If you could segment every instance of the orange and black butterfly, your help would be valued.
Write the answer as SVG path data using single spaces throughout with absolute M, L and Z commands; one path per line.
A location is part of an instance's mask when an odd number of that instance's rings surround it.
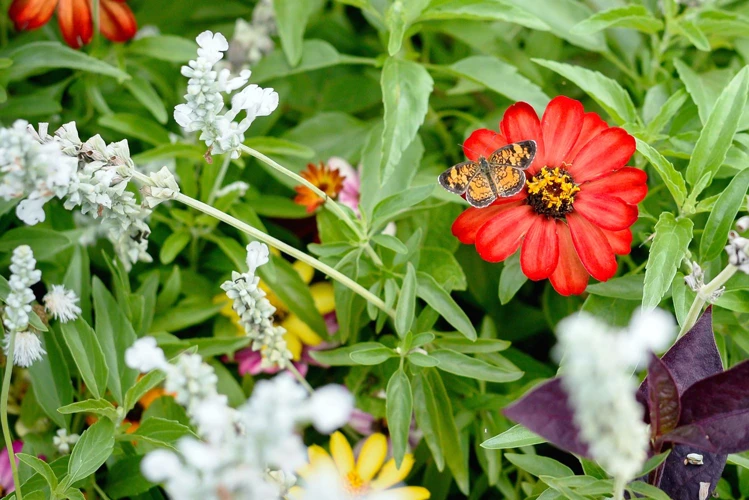
M 479 208 L 487 207 L 499 197 L 510 197 L 521 191 L 525 183 L 526 177 L 524 171 L 531 165 L 536 153 L 536 141 L 529 140 L 510 144 L 496 150 L 487 158 L 480 156 L 477 161 L 466 161 L 453 166 L 441 174 L 438 179 L 440 184 L 449 192 L 460 195 L 465 193 L 467 201 L 473 206 Z

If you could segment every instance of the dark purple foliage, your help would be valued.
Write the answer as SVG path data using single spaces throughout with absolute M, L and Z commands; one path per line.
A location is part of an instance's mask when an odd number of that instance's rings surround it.
M 662 466 L 649 476 L 649 481 L 662 489 L 674 500 L 699 498 L 700 483 L 710 483 L 710 493 L 715 488 L 725 466 L 727 454 L 749 450 L 749 364 L 749 360 L 724 372 L 712 329 L 712 311 L 709 307 L 692 329 L 678 341 L 661 359 L 655 358 L 650 363 L 648 374 L 637 393 L 637 400 L 647 408 L 645 420 L 651 424 L 651 453 L 655 454 L 671 448 L 672 452 Z M 520 400 L 505 410 L 505 415 L 558 446 L 578 455 L 587 456 L 587 446 L 581 442 L 568 400 L 560 380 L 556 378 L 535 388 Z M 703 455 L 703 465 L 685 464 L 685 458 L 690 452 Z

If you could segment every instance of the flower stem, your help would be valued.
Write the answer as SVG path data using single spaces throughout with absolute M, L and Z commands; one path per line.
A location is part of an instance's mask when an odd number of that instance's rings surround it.
M 217 196 L 218 191 L 221 189 L 224 179 L 228 170 L 229 165 L 231 161 L 231 154 L 226 153 L 221 167 L 216 177 L 207 201 L 209 205 L 213 204 Z
M 685 334 L 694 326 L 702 310 L 702 308 L 712 294 L 718 290 L 737 272 L 738 268 L 729 263 L 714 279 L 700 289 L 695 298 L 691 306 L 677 338 L 681 338 Z
M 179 202 L 213 217 L 234 227 L 258 240 L 267 244 L 301 261 L 306 263 L 342 284 L 394 318 L 395 312 L 390 308 L 379 298 L 344 274 L 292 246 L 285 243 L 234 217 L 207 204 L 178 192 L 174 199 Z M 147 185 L 154 185 L 149 177 L 137 171 L 133 171 L 133 177 Z
M 101 498 L 103 500 L 110 500 L 110 499 L 97 483 L 94 480 L 93 485 L 94 489 Z
M 338 217 L 348 225 L 361 240 L 362 234 L 360 229 L 351 219 L 338 203 L 337 203 L 323 191 L 303 177 L 296 173 L 284 167 L 272 159 L 256 150 L 242 144 L 240 149 L 274 169 L 308 188 L 325 201 L 325 206 L 335 213 Z
M 624 489 L 627 482 L 619 478 L 615 478 L 614 483 L 614 493 L 613 500 L 624 500 Z
M 296 378 L 302 386 L 306 389 L 309 394 L 313 394 L 314 390 L 312 387 L 301 374 L 293 363 L 289 363 L 289 365 L 287 368 Z
M 21 483 L 19 476 L 13 448 L 13 443 L 8 422 L 8 414 L 7 410 L 10 385 L 12 374 L 15 339 L 16 335 L 16 331 L 11 331 L 8 346 L 8 353 L 6 359 L 6 366 L 2 383 L 2 389 L 0 393 L 0 416 L 2 427 L 3 436 L 5 441 L 7 453 L 8 453 L 17 500 L 22 500 Z

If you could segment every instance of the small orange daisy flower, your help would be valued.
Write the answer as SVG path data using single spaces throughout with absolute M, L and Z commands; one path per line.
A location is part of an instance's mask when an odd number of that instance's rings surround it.
M 311 163 L 307 167 L 304 171 L 300 172 L 301 176 L 324 192 L 331 198 L 335 199 L 343 188 L 343 182 L 345 178 L 337 169 L 332 169 L 321 161 L 318 167 Z M 294 189 L 297 193 L 294 202 L 300 205 L 305 206 L 308 213 L 312 213 L 323 204 L 325 200 L 319 196 L 306 186 L 298 186 Z

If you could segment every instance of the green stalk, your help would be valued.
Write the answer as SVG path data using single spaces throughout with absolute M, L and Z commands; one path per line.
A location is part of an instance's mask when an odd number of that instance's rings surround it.
M 690 308 L 687 316 L 677 338 L 681 338 L 685 334 L 693 327 L 702 311 L 702 308 L 713 293 L 720 289 L 739 269 L 729 263 L 726 268 L 711 281 L 699 290 Z
M 287 368 L 297 379 L 300 383 L 307 391 L 310 395 L 314 393 L 314 389 L 312 387 L 301 374 L 291 360 Z
M 232 226 L 256 239 L 285 253 L 301 261 L 306 263 L 342 284 L 392 317 L 395 318 L 395 311 L 387 306 L 382 300 L 341 272 L 290 245 L 285 243 L 234 217 L 207 204 L 178 192 L 174 199 L 175 200 Z M 154 186 L 153 181 L 147 176 L 137 171 L 133 171 L 132 177 L 147 185 Z
M 11 467 L 17 500 L 22 500 L 21 483 L 19 476 L 13 448 L 13 443 L 8 420 L 8 414 L 7 410 L 10 385 L 14 360 L 14 348 L 16 337 L 16 332 L 11 330 L 8 348 L 8 353 L 6 359 L 6 366 L 2 383 L 2 389 L 0 395 L 0 415 L 2 426 L 2 430 Z
M 614 478 L 614 500 L 624 500 L 624 492 L 626 481 L 622 480 L 619 478 Z
M 224 179 L 228 170 L 229 165 L 231 161 L 231 153 L 226 153 L 221 167 L 219 172 L 216 177 L 207 201 L 209 205 L 213 204 L 217 196 L 217 192 L 221 189 Z

